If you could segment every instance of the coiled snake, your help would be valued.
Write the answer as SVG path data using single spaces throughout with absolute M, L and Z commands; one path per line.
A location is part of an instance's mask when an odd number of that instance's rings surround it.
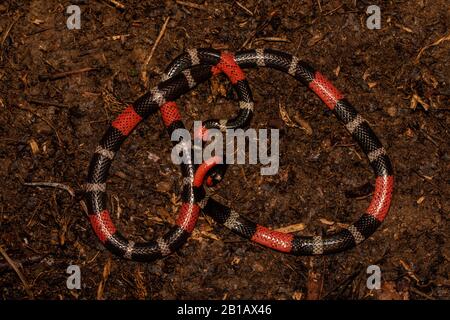
M 187 239 L 195 226 L 200 210 L 236 233 L 255 242 L 279 251 L 299 255 L 316 255 L 340 252 L 355 246 L 370 236 L 378 227 L 385 218 L 390 206 L 394 181 L 391 163 L 381 143 L 367 123 L 336 88 L 320 73 L 296 57 L 284 52 L 268 49 L 246 50 L 232 54 L 211 49 L 191 49 L 177 57 L 167 68 L 162 78 L 162 82 L 141 97 L 114 120 L 97 147 L 90 164 L 85 189 L 85 194 L 90 220 L 97 237 L 111 251 L 125 258 L 140 261 L 151 261 L 167 255 L 179 248 Z M 176 129 L 184 126 L 174 100 L 200 83 L 221 72 L 227 75 L 238 95 L 240 110 L 236 118 L 228 120 L 209 120 L 204 123 L 205 129 L 214 128 L 222 130 L 246 126 L 252 116 L 253 102 L 251 91 L 240 68 L 269 67 L 287 73 L 309 88 L 320 98 L 342 123 L 367 156 L 376 176 L 374 193 L 368 208 L 357 221 L 339 232 L 332 235 L 305 237 L 275 231 L 253 222 L 239 213 L 209 197 L 203 186 L 204 178 L 208 178 L 208 184 L 218 183 L 224 172 L 224 165 L 219 171 L 216 165 L 217 159 L 213 158 L 206 161 L 197 168 L 187 162 L 181 165 L 183 179 L 182 204 L 175 226 L 165 235 L 147 243 L 136 243 L 126 240 L 116 229 L 110 218 L 106 205 L 106 181 L 111 163 L 120 146 L 136 125 L 159 109 L 164 123 L 170 135 Z M 180 140 L 175 144 L 182 147 L 185 141 Z

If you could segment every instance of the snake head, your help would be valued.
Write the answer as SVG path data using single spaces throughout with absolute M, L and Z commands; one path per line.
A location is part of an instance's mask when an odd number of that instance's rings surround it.
M 212 187 L 215 186 L 222 180 L 223 176 L 218 172 L 212 172 L 207 176 L 206 180 L 206 184 L 208 187 Z
M 225 174 L 227 167 L 227 166 L 223 164 L 219 164 L 211 168 L 206 177 L 206 178 L 205 182 L 208 187 L 212 187 L 218 184 L 223 178 Z

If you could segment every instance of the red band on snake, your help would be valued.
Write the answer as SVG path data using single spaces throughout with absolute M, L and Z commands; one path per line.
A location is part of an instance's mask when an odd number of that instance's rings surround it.
M 197 221 L 200 209 L 194 198 L 202 196 L 202 185 L 206 175 L 217 162 L 208 161 L 196 171 L 193 165 L 189 163 L 181 165 L 183 180 L 182 204 L 174 227 L 165 235 L 147 243 L 136 243 L 125 238 L 117 231 L 111 219 L 106 203 L 106 183 L 110 166 L 115 155 L 126 138 L 140 122 L 159 110 L 170 135 L 176 129 L 184 127 L 174 100 L 200 83 L 208 79 L 220 70 L 228 76 L 233 84 L 239 98 L 240 105 L 249 105 L 253 104 L 251 91 L 240 68 L 232 61 L 231 55 L 224 53 L 223 58 L 219 54 L 211 65 L 180 71 L 177 75 L 166 79 L 125 109 L 111 124 L 96 149 L 89 167 L 87 180 L 85 186 L 85 197 L 90 221 L 95 233 L 101 242 L 112 252 L 124 258 L 140 261 L 151 261 L 167 255 L 179 248 L 185 242 L 194 228 Z M 222 128 L 225 123 L 225 128 L 241 127 L 247 123 L 251 117 L 252 113 L 248 108 L 241 108 L 237 116 L 229 120 L 208 120 L 205 124 L 205 128 Z M 183 146 L 184 140 L 175 141 L 175 146 Z
M 310 66 L 296 57 L 286 53 L 269 49 L 257 49 L 239 52 L 234 55 L 237 64 L 242 68 L 261 67 L 270 67 L 289 74 L 312 90 L 334 113 L 343 124 L 367 156 L 376 176 L 375 190 L 370 205 L 364 214 L 354 223 L 345 229 L 335 234 L 323 236 L 303 237 L 274 231 L 253 222 L 228 207 L 205 195 L 196 199 L 205 213 L 234 232 L 257 243 L 279 251 L 299 255 L 326 254 L 340 252 L 355 246 L 370 236 L 378 227 L 384 219 L 389 210 L 393 189 L 394 180 L 392 166 L 383 146 L 367 123 L 336 88 L 321 73 L 316 71 Z M 201 64 L 205 65 L 210 63 L 217 53 L 213 50 L 207 49 L 193 49 L 177 57 L 166 70 L 166 78 L 178 73 L 178 69 Z
M 166 235 L 151 243 L 135 244 L 124 239 L 115 229 L 106 210 L 106 177 L 113 157 L 120 145 L 136 124 L 137 118 L 132 111 L 144 119 L 161 107 L 163 119 L 170 133 L 177 128 L 185 128 L 174 105 L 165 106 L 166 102 L 172 101 L 196 85 L 216 73 L 220 65 L 222 71 L 227 73 L 237 92 L 240 102 L 240 113 L 236 118 L 224 121 L 210 120 L 205 123 L 205 128 L 215 128 L 222 129 L 242 127 L 251 116 L 253 107 L 251 92 L 241 73 L 231 60 L 232 55 L 224 54 L 212 49 L 192 49 L 175 59 L 163 77 L 164 81 L 134 103 L 132 108 L 108 130 L 97 148 L 90 167 L 86 187 L 86 198 L 90 215 L 96 215 L 91 220 L 97 235 L 111 251 L 129 259 L 149 261 L 168 254 L 182 245 L 194 227 L 200 205 L 204 212 L 236 233 L 261 244 L 279 251 L 298 255 L 325 254 L 343 251 L 358 244 L 371 235 L 384 219 L 389 209 L 393 190 L 393 174 L 391 164 L 385 150 L 369 126 L 337 89 L 322 75 L 297 58 L 284 52 L 267 49 L 250 50 L 236 53 L 234 57 L 235 64 L 243 68 L 254 67 L 269 67 L 288 73 L 314 91 L 343 124 L 367 156 L 377 177 L 374 194 L 369 207 L 360 219 L 345 229 L 333 235 L 304 237 L 273 231 L 257 224 L 207 196 L 199 181 L 205 179 L 207 164 L 201 165 L 194 177 L 194 167 L 189 164 L 182 164 L 183 182 L 183 204 L 176 227 Z M 207 67 L 192 67 L 197 65 L 211 66 Z

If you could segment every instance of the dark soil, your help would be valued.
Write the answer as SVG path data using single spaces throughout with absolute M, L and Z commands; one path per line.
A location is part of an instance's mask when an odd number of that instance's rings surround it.
M 450 119 L 450 6 L 448 0 L 386 1 L 280 1 L 241 1 L 250 13 L 231 1 L 208 1 L 195 8 L 169 1 L 123 1 L 126 10 L 121 10 L 104 1 L 5 0 L 0 5 L 0 176 L 1 180 L 0 207 L 1 248 L 19 267 L 30 289 L 28 293 L 11 265 L 0 254 L 0 297 L 7 299 L 99 299 L 450 299 L 449 263 L 450 163 L 449 131 Z M 112 256 L 96 238 L 80 205 L 80 192 L 94 148 L 114 115 L 147 90 L 139 76 L 166 17 L 171 17 L 167 29 L 147 68 L 151 86 L 156 84 L 166 65 L 186 48 L 199 47 L 239 50 L 245 43 L 247 48 L 275 48 L 298 55 L 326 74 L 366 118 L 390 154 L 396 173 L 396 187 L 390 214 L 372 238 L 346 253 L 317 257 L 293 257 L 247 242 L 202 216 L 194 234 L 180 251 L 155 263 L 134 263 Z M 368 205 L 374 177 L 365 157 L 336 119 L 313 94 L 285 74 L 263 69 L 247 71 L 256 101 L 253 128 L 279 127 L 282 131 L 280 173 L 274 176 L 261 176 L 257 165 L 232 166 L 217 190 L 217 197 L 256 221 L 275 228 L 304 223 L 307 227 L 298 234 L 330 233 L 357 219 Z M 138 128 L 125 143 L 113 164 L 108 191 L 113 220 L 122 232 L 139 241 L 162 234 L 174 221 L 179 202 L 179 168 L 170 162 L 171 146 L 161 120 L 155 115 Z M 232 116 L 237 106 L 228 82 L 221 79 L 201 85 L 179 101 L 185 121 Z M 81 8 L 81 30 L 66 29 L 66 6 L 77 2 Z M 312 127 L 312 136 L 298 128 L 286 126 L 280 116 L 279 107 L 284 107 L 292 119 L 301 116 Z M 366 29 L 366 7 L 375 3 L 381 7 L 382 29 Z M 366 289 L 367 266 L 377 264 L 382 271 L 382 290 Z M 67 290 L 67 268 L 72 263 L 81 266 L 82 290 Z M 62 189 L 27 186 L 26 182 L 59 182 L 78 191 L 74 198 Z M 49 81 L 42 76 L 86 68 L 96 69 Z M 286 43 L 269 41 L 272 37 L 286 39 Z M 427 47 L 416 61 L 421 49 L 441 39 L 436 45 Z

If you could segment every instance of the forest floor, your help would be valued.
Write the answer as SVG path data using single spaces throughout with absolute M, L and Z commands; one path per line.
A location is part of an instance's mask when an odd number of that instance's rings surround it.
M 448 0 L 386 1 L 315 0 L 303 1 L 196 1 L 197 5 L 175 1 L 123 1 L 124 10 L 106 1 L 7 0 L 0 3 L 0 293 L 1 299 L 280 299 L 450 299 L 450 223 L 450 6 Z M 346 252 L 328 256 L 296 257 L 272 251 L 238 237 L 202 215 L 192 236 L 178 252 L 153 263 L 130 262 L 112 255 L 98 241 L 80 204 L 80 192 L 94 148 L 114 116 L 148 89 L 141 76 L 146 69 L 150 86 L 155 85 L 169 62 L 187 48 L 206 47 L 235 51 L 244 48 L 274 48 L 297 55 L 325 74 L 369 122 L 393 161 L 396 183 L 392 206 L 386 220 L 368 240 Z M 284 74 L 271 70 L 257 69 L 246 71 L 255 99 L 254 128 L 280 128 L 280 171 L 274 176 L 260 176 L 258 165 L 231 165 L 223 182 L 216 187 L 216 196 L 255 221 L 274 228 L 296 225 L 299 235 L 329 234 L 356 220 L 369 204 L 374 177 L 365 156 L 339 123 L 314 94 Z M 113 164 L 108 186 L 109 203 L 116 228 L 137 242 L 154 238 L 173 224 L 180 201 L 180 169 L 170 161 L 171 145 L 159 116 L 152 116 L 128 137 Z M 195 120 L 230 117 L 236 112 L 236 100 L 227 81 L 221 78 L 204 83 L 178 100 L 183 116 L 189 125 Z M 66 7 L 77 2 L 81 9 L 81 30 L 68 30 Z M 366 8 L 375 4 L 381 7 L 381 30 L 368 30 Z M 379 265 L 382 275 L 381 290 L 369 290 L 366 285 L 369 265 Z M 78 265 L 81 270 L 81 290 L 67 290 L 68 265 Z M 61 183 L 71 190 L 30 185 L 37 182 Z M 280 114 L 287 113 L 300 127 L 287 126 Z M 154 45 L 167 17 L 169 20 L 159 43 Z M 146 59 L 154 46 L 154 54 L 146 66 Z M 56 78 L 51 75 L 74 71 Z M 18 273 L 10 266 L 18 264 Z

